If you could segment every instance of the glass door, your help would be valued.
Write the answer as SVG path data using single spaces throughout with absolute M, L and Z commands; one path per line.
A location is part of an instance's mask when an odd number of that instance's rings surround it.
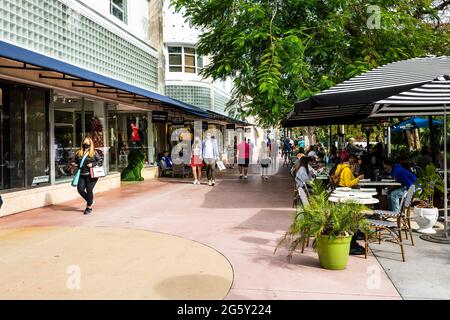
M 26 186 L 35 186 L 50 183 L 49 155 L 48 148 L 48 131 L 47 92 L 42 90 L 34 89 L 27 89 L 26 109 L 25 142 L 26 151 L 25 155 L 26 163 Z

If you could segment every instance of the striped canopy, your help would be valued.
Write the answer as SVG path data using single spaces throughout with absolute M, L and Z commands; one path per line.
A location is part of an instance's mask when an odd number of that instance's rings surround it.
M 418 115 L 442 115 L 444 111 L 444 106 L 450 107 L 450 75 L 444 75 L 426 84 L 398 94 L 376 102 L 371 118 L 372 117 L 392 117 Z
M 438 76 L 444 74 L 450 74 L 450 57 L 446 56 L 438 57 L 430 57 L 416 58 L 390 63 L 350 79 L 331 88 L 295 104 L 295 108 L 283 121 L 283 127 L 290 127 L 316 125 L 341 124 L 351 123 L 369 117 L 373 111 L 373 105 L 378 101 L 427 84 Z

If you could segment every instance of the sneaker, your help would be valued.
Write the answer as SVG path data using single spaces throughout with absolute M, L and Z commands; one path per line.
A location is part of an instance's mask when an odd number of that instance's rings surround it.
M 201 183 L 198 179 L 196 183 L 198 185 L 200 185 Z
M 193 184 L 195 185 L 199 182 L 196 180 L 192 182 L 194 183 Z
M 239 177 L 241 180 L 243 177 L 242 173 Z
M 247 179 L 249 177 L 245 176 L 244 175 L 244 179 Z
M 215 184 L 215 180 L 212 180 L 212 184 L 214 187 Z
M 209 187 L 210 186 L 212 186 L 212 181 L 210 179 L 208 182 Z
M 364 255 L 365 253 L 365 248 L 361 246 L 358 244 L 354 245 L 350 248 L 350 255 Z
M 84 215 L 87 215 L 92 213 L 92 208 L 86 208 L 84 212 Z

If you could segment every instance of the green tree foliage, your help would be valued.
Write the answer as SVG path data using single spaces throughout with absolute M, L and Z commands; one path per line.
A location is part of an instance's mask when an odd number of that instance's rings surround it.
M 182 10 L 192 25 L 204 31 L 198 43 L 199 53 L 211 56 L 211 62 L 203 69 L 203 75 L 219 79 L 234 77 L 233 97 L 228 106 L 230 113 L 244 117 L 250 115 L 256 116 L 261 125 L 274 125 L 293 108 L 294 101 L 308 97 L 339 82 L 386 63 L 429 54 L 449 54 L 449 34 L 435 24 L 439 22 L 437 7 L 444 9 L 450 5 L 449 1 L 417 0 L 324 0 L 171 0 L 177 10 Z M 376 13 L 368 11 L 368 4 L 380 6 L 380 27 L 375 29 L 368 28 L 368 22 Z

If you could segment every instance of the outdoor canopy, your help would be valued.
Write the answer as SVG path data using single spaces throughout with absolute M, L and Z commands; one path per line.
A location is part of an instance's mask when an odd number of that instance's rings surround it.
M 377 101 L 429 83 L 438 76 L 449 72 L 443 72 L 450 69 L 450 57 L 445 56 L 441 57 L 431 57 L 415 58 L 387 64 L 352 78 L 307 99 L 297 102 L 294 109 L 282 122 L 283 127 L 290 127 L 339 124 L 349 124 L 366 118 L 373 113 L 373 106 Z
M 420 128 L 428 128 L 430 124 L 429 123 L 429 119 L 414 117 L 412 117 L 408 119 L 400 122 L 392 126 L 391 129 L 395 132 Z M 442 125 L 442 121 L 436 120 L 432 120 L 432 124 L 433 126 L 437 126 Z
M 66 75 L 77 78 L 81 81 L 86 81 L 103 86 L 120 90 L 142 97 L 154 100 L 188 113 L 199 117 L 208 119 L 212 118 L 207 112 L 197 107 L 168 97 L 121 81 L 79 67 L 57 59 L 49 57 L 44 55 L 9 43 L 4 41 L 0 41 L 0 56 L 8 59 L 43 68 L 43 71 L 51 71 L 58 72 L 64 75 L 64 80 Z M 33 70 L 39 70 L 34 67 Z M 72 79 L 75 81 L 78 79 Z

